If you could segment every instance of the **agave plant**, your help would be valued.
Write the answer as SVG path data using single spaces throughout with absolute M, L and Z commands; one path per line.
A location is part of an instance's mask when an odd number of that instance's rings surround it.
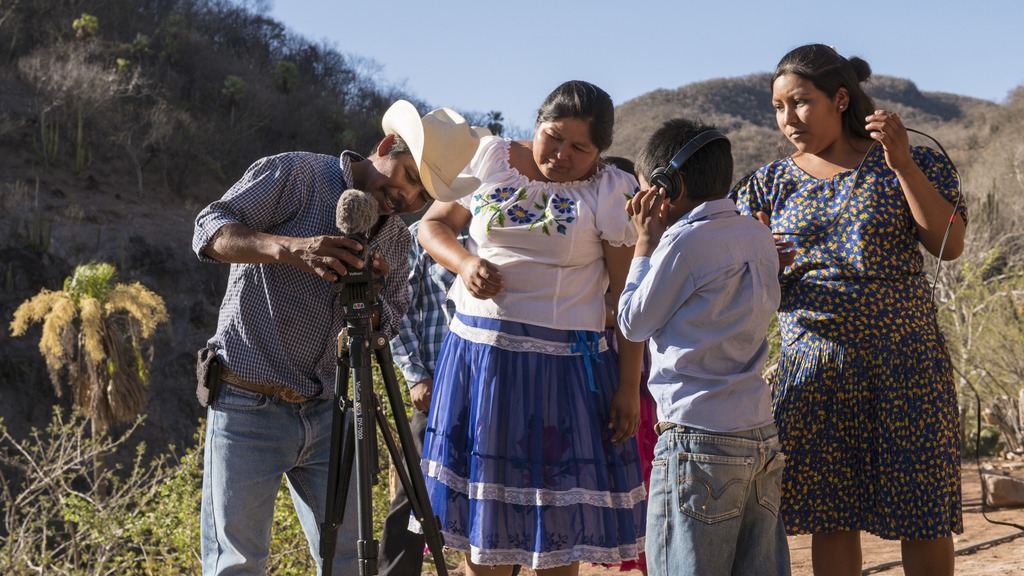
M 104 436 L 111 426 L 131 421 L 140 415 L 145 406 L 148 377 L 147 363 L 142 353 L 142 346 L 153 334 L 158 324 L 167 320 L 166 308 L 162 298 L 139 283 L 128 285 L 117 283 L 115 266 L 107 263 L 89 263 L 77 267 L 71 277 L 67 278 L 61 291 L 42 290 L 35 296 L 21 304 L 15 312 L 11 327 L 13 336 L 22 336 L 33 323 L 43 322 L 39 348 L 45 360 L 50 378 L 59 397 L 64 393 L 61 377 L 66 373 L 73 406 L 91 421 L 93 435 Z M 102 460 L 97 460 L 97 472 L 102 469 Z

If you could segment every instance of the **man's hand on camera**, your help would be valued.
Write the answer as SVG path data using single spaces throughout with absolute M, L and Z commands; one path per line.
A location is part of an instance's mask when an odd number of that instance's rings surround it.
M 363 245 L 355 239 L 339 236 L 318 236 L 313 238 L 298 239 L 298 247 L 295 251 L 299 263 L 295 266 L 313 273 L 329 282 L 334 282 L 347 273 L 347 268 L 360 269 L 364 266 L 362 259 L 356 253 L 363 249 Z
M 372 269 L 375 280 L 379 282 L 390 272 L 390 264 L 378 253 L 373 253 L 372 258 Z
M 373 253 L 371 263 L 375 288 L 378 293 L 382 292 L 383 290 L 384 279 L 390 270 L 390 265 L 379 253 Z

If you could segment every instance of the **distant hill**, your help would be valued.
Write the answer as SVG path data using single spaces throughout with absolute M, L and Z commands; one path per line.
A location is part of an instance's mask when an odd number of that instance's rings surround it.
M 762 73 L 740 77 L 715 79 L 686 85 L 673 90 L 659 89 L 623 103 L 617 107 L 614 142 L 609 154 L 633 158 L 646 139 L 663 121 L 676 116 L 699 118 L 716 125 L 728 134 L 733 144 L 736 179 L 765 163 L 789 153 L 790 149 L 777 127 L 771 103 L 770 74 Z M 945 93 L 921 92 L 911 80 L 877 75 L 865 85 L 879 107 L 895 109 L 910 126 L 929 133 L 941 125 L 964 125 L 970 113 L 976 113 L 980 110 L 999 110 L 999 105 L 988 101 Z

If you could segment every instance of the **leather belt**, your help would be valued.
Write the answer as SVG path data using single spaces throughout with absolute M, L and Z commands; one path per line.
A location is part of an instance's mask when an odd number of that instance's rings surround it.
M 242 379 L 235 374 L 224 364 L 221 368 L 220 376 L 223 381 L 238 387 L 251 391 L 263 394 L 273 398 L 282 400 L 287 403 L 298 404 L 306 402 L 311 399 L 300 394 L 294 390 L 283 385 L 256 384 Z
M 665 432 L 671 429 L 678 428 L 683 428 L 684 426 L 675 423 L 664 421 L 659 421 L 655 427 L 656 435 L 661 436 Z

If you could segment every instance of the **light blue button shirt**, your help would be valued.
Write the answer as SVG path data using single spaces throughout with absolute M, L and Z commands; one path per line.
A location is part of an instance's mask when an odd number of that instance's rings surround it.
M 721 432 L 732 432 L 757 428 L 772 422 L 769 388 L 761 374 L 768 354 L 767 331 L 780 302 L 778 257 L 770 230 L 752 217 L 738 215 L 732 199 L 706 201 L 668 228 L 651 257 L 637 257 L 632 260 L 626 285 L 619 302 L 618 323 L 624 335 L 632 341 L 651 340 L 652 368 L 648 386 L 657 403 L 659 420 Z

